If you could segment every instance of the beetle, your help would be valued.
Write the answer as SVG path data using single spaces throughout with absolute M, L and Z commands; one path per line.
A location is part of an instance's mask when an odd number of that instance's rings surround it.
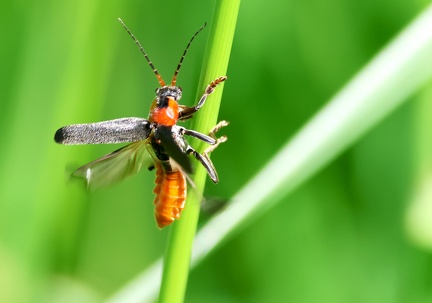
M 216 132 L 229 123 L 223 120 L 212 128 L 209 133 L 205 134 L 177 125 L 177 121 L 184 121 L 191 118 L 204 104 L 208 96 L 222 83 L 226 80 L 226 76 L 218 77 L 207 86 L 197 105 L 189 107 L 178 103 L 182 96 L 182 90 L 176 83 L 178 74 L 188 50 L 193 40 L 204 28 L 206 23 L 192 36 L 185 49 L 178 64 L 170 85 L 166 84 L 141 45 L 122 20 L 118 20 L 137 45 L 152 69 L 161 87 L 156 89 L 156 95 L 151 105 L 148 118 L 129 117 L 93 123 L 77 124 L 62 127 L 55 132 L 54 139 L 56 143 L 67 145 L 128 143 L 129 144 L 81 167 L 72 173 L 72 176 L 84 178 L 89 189 L 94 189 L 113 184 L 140 171 L 143 166 L 151 170 L 156 170 L 155 191 L 155 216 L 158 227 L 162 228 L 171 224 L 174 220 L 179 219 L 185 203 L 187 192 L 187 181 L 194 186 L 189 177 L 193 170 L 189 155 L 193 155 L 206 170 L 211 180 L 216 184 L 219 180 L 218 175 L 209 155 L 219 144 L 227 140 L 226 136 L 216 138 Z M 190 136 L 209 144 L 208 148 L 200 155 L 187 141 L 185 136 Z

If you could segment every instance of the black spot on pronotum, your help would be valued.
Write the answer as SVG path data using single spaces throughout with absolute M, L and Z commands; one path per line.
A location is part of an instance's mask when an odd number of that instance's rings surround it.
M 158 107 L 160 108 L 164 108 L 168 107 L 168 102 L 169 100 L 167 96 L 162 96 L 159 98 Z

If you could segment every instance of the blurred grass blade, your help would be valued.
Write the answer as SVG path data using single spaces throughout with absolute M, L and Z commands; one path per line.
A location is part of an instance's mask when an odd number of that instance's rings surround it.
M 432 252 L 432 222 L 431 218 L 432 212 L 432 172 L 423 173 L 423 174 L 418 182 L 417 182 L 414 194 L 406 214 L 405 221 L 407 233 L 411 240 L 419 246 Z
M 395 39 L 383 50 L 314 117 L 257 175 L 232 198 L 232 202 L 223 213 L 213 218 L 196 236 L 192 264 L 197 263 L 230 233 L 251 217 L 255 213 L 260 213 L 278 201 L 278 197 L 285 195 L 294 189 L 342 152 L 368 130 L 374 126 L 424 84 L 432 75 L 432 4 Z
M 432 221 L 431 219 L 432 211 L 432 139 L 431 134 L 432 122 L 430 118 L 432 111 L 432 82 L 429 82 L 427 89 L 423 90 L 416 107 L 416 116 L 415 123 L 416 127 L 414 144 L 415 144 L 414 150 L 416 154 L 414 157 L 416 167 L 415 171 L 417 175 L 413 188 L 412 196 L 405 215 L 405 226 L 407 234 L 411 241 L 420 247 L 427 250 L 432 251 Z
M 357 140 L 362 135 L 385 117 L 425 83 L 432 75 L 432 6 L 430 6 L 380 53 L 349 83 L 289 142 L 281 150 L 263 169 L 232 198 L 232 202 L 225 211 L 215 217 L 199 231 L 195 239 L 193 254 L 192 265 L 196 265 L 231 233 L 251 222 L 254 215 L 260 214 L 280 200 L 279 198 L 292 191 Z M 149 287 L 159 287 L 155 285 L 146 285 L 145 282 L 156 272 L 152 266 L 152 271 L 143 274 L 119 292 L 110 302 L 151 302 L 155 297 L 145 296 L 143 292 L 150 293 Z
M 123 288 L 105 301 L 107 303 L 131 303 L 154 302 L 158 295 L 161 283 L 162 275 L 162 268 L 163 262 L 161 258 L 146 269 L 146 271 L 130 282 Z

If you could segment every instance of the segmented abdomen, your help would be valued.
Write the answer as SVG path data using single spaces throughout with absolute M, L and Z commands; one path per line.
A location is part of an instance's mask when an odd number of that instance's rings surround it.
M 182 210 L 183 210 L 186 198 L 187 187 L 185 175 L 180 171 L 165 172 L 160 165 L 156 165 L 156 186 L 153 192 L 156 194 L 154 202 L 155 206 L 155 217 L 159 228 L 162 228 L 171 224 L 174 220 L 179 219 Z

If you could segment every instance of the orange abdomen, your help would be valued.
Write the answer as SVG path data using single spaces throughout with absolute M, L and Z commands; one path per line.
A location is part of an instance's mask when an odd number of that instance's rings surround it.
M 153 192 L 156 194 L 154 202 L 155 206 L 155 217 L 159 228 L 162 228 L 171 224 L 174 220 L 179 219 L 182 210 L 183 210 L 186 198 L 187 188 L 186 179 L 181 171 L 165 172 L 160 165 L 156 165 L 156 186 Z

